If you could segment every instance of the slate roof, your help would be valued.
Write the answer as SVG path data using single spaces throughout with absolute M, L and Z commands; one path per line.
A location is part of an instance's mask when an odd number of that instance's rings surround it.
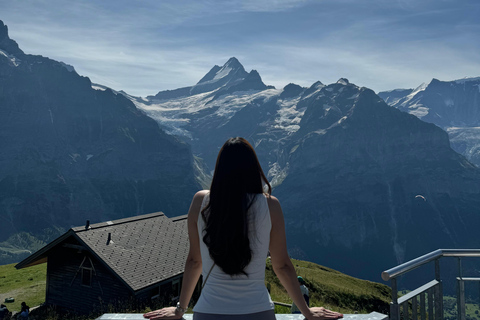
M 15 267 L 19 269 L 43 262 L 52 248 L 62 243 L 71 236 L 75 238 L 89 251 L 110 269 L 129 287 L 134 291 L 137 291 L 183 273 L 185 263 L 189 248 L 186 215 L 169 219 L 163 213 L 159 212 L 123 219 L 93 224 L 86 230 L 85 226 L 73 228 L 63 235 L 21 262 Z M 108 241 L 109 233 L 112 239 Z

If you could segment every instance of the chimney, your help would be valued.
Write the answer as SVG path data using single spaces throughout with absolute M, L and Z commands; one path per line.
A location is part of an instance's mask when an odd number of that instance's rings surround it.
M 114 243 L 113 242 L 111 238 L 111 234 L 109 231 L 107 240 L 106 244 L 109 245 L 110 243 Z
M 88 230 L 90 227 L 90 221 L 88 220 L 86 220 L 85 230 Z

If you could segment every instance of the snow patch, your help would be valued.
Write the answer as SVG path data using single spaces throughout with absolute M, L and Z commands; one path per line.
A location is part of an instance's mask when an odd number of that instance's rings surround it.
M 326 86 L 321 83 L 318 83 L 315 87 L 315 88 L 314 92 L 311 93 L 304 97 L 304 99 L 307 99 L 316 94 Z
M 429 113 L 429 108 L 425 107 L 424 106 L 420 104 L 416 104 L 409 107 L 409 108 L 413 109 L 408 112 L 413 115 L 414 115 L 420 119 L 425 116 Z
M 411 94 L 407 95 L 409 96 L 413 96 L 412 97 L 418 93 L 422 91 L 426 91 L 425 90 L 428 86 L 428 84 L 424 83 L 421 84 L 421 85 L 414 90 L 413 90 Z
M 92 83 L 91 87 L 96 90 L 103 91 L 107 90 L 105 89 L 107 88 L 99 85 L 97 85 Z
M 183 127 L 190 122 L 189 117 L 209 109 L 213 111 L 206 116 L 216 116 L 224 119 L 224 124 L 238 111 L 258 99 L 266 101 L 279 94 L 282 90 L 272 89 L 260 91 L 253 91 L 237 92 L 221 96 L 213 100 L 213 96 L 218 90 L 207 92 L 186 97 L 182 97 L 168 100 L 154 101 L 154 103 L 150 103 L 142 99 L 127 96 L 137 107 L 142 110 L 149 116 L 158 122 L 167 133 L 192 138 L 191 133 Z
M 0 55 L 2 55 L 6 57 L 11 62 L 13 66 L 18 67 L 22 61 L 12 55 L 7 53 L 7 52 L 0 49 Z
M 227 76 L 229 76 L 228 75 L 232 69 L 233 68 L 228 67 L 224 67 L 216 73 L 215 78 L 214 76 L 213 80 L 218 80 L 223 78 Z
M 339 124 L 340 124 L 346 120 L 347 118 L 347 116 L 345 116 L 341 118 L 336 122 Z
M 274 188 L 278 186 L 284 181 L 288 174 L 289 163 L 287 163 L 285 167 L 283 168 L 282 169 L 278 162 L 275 162 L 271 167 L 268 172 L 267 174 L 267 178 L 271 180 L 270 185 L 271 183 L 272 188 Z
M 460 131 L 469 130 L 473 132 L 480 132 L 480 127 L 447 127 L 446 129 L 447 133 L 453 133 L 457 131 Z
M 425 116 L 428 112 L 428 108 L 424 107 L 422 103 L 418 103 L 421 99 L 423 95 L 423 90 L 424 92 L 428 85 L 424 83 L 421 84 L 421 85 L 414 90 L 408 95 L 404 98 L 402 98 L 403 102 L 400 105 L 401 107 L 410 109 L 409 113 L 412 114 L 417 114 L 413 113 L 415 112 L 419 114 L 424 114 L 421 116 Z M 414 110 L 420 107 L 424 108 L 419 111 Z M 393 103 L 389 103 L 390 106 Z M 417 115 L 418 118 L 419 116 Z
M 284 130 L 289 133 L 293 133 L 299 130 L 300 128 L 299 124 L 302 118 L 306 108 L 297 109 L 297 105 L 300 100 L 299 96 L 298 98 L 279 100 L 278 104 L 280 108 L 277 110 L 277 114 L 275 118 L 275 123 L 274 128 Z

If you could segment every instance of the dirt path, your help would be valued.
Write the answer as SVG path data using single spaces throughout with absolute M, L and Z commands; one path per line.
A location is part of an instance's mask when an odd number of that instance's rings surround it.
M 0 293 L 0 302 L 6 305 L 10 312 L 20 311 L 21 307 L 21 302 L 25 301 L 28 306 L 32 307 L 41 303 L 44 301 L 45 285 L 45 282 L 39 282 L 31 285 L 27 287 L 15 289 L 7 292 Z M 10 303 L 5 303 L 5 299 L 10 297 L 14 298 L 16 302 Z M 44 299 L 40 298 L 41 301 L 36 301 L 39 300 L 39 295 L 42 296 L 43 291 L 43 298 Z
M 18 296 L 23 293 L 24 289 L 16 289 L 5 293 L 0 293 L 0 302 L 6 305 L 6 306 L 10 312 L 16 311 L 17 308 L 18 310 L 21 302 L 22 301 L 18 302 L 16 298 L 14 303 L 5 303 L 5 299 L 8 298 L 12 297 L 14 298 Z

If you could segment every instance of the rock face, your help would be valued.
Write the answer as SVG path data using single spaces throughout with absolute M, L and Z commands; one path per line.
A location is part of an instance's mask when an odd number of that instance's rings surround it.
M 195 178 L 193 157 L 189 146 L 162 131 L 156 122 L 147 116 L 125 97 L 110 90 L 94 90 L 88 78 L 80 76 L 69 66 L 40 56 L 25 55 L 14 41 L 8 38 L 6 26 L 0 23 L 0 218 L 0 241 L 4 241 L 12 234 L 24 231 L 40 236 L 51 229 L 83 225 L 88 218 L 91 222 L 108 220 L 163 210 L 168 216 L 186 214 L 192 196 L 200 187 Z
M 464 155 L 473 163 L 480 167 L 480 78 L 467 78 L 463 79 L 445 82 L 434 79 L 427 85 L 423 84 L 414 90 L 396 90 L 384 92 L 380 92 L 379 96 L 383 98 L 388 104 L 401 110 L 417 116 L 424 121 L 433 123 L 439 126 L 448 132 L 452 146 L 456 151 Z
M 274 193 L 282 203 L 286 220 L 289 249 L 292 256 L 324 264 L 352 275 L 378 281 L 382 271 L 441 247 L 478 247 L 476 227 L 480 221 L 480 170 L 450 148 L 447 134 L 438 127 L 389 106 L 371 90 L 358 87 L 341 78 L 337 83 L 327 85 L 317 82 L 307 89 L 291 83 L 282 89 L 251 87 L 236 91 L 226 90 L 222 87 L 201 94 L 162 100 L 153 98 L 147 103 L 140 99 L 131 99 L 168 130 L 191 144 L 194 153 L 205 160 L 206 164 L 212 171 L 220 145 L 230 136 L 244 136 L 254 145 L 262 165 L 274 187 Z M 209 72 L 218 72 L 218 67 Z
M 326 95 L 323 101 L 306 109 L 300 128 L 310 125 L 309 129 L 288 145 L 290 152 L 288 175 L 274 193 L 282 200 L 289 234 L 290 244 L 297 254 L 344 270 L 348 273 L 374 280 L 379 280 L 379 272 L 440 247 L 478 247 L 474 230 L 471 226 L 480 222 L 479 206 L 480 180 L 479 170 L 450 148 L 447 135 L 438 127 L 423 122 L 414 117 L 387 106 L 381 99 L 368 89 L 358 89 L 358 96 L 349 103 L 341 101 L 349 95 Z M 335 111 L 335 118 L 322 110 L 327 106 Z M 312 114 L 316 111 L 323 115 L 307 118 L 307 114 Z

